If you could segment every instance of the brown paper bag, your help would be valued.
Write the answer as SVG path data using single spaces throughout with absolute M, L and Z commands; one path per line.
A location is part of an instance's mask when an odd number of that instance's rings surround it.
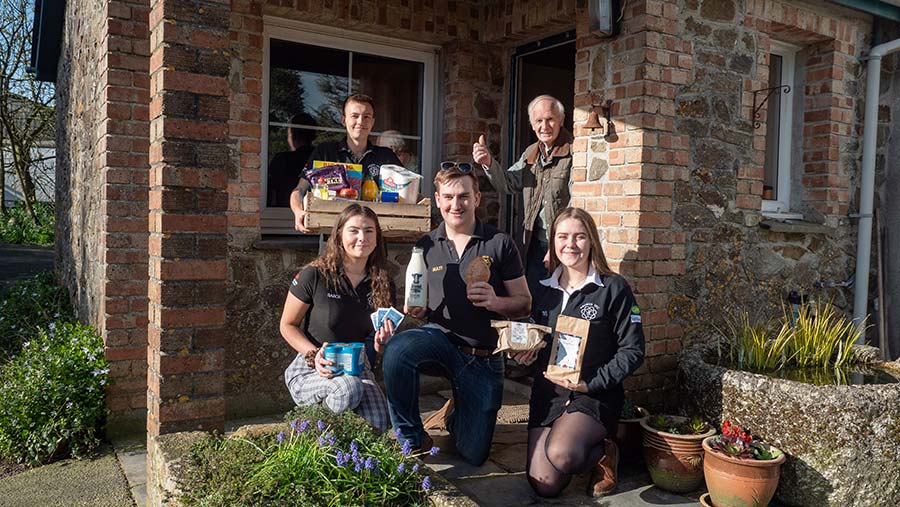
M 584 352 L 590 328 L 590 321 L 564 315 L 560 315 L 557 320 L 553 336 L 550 358 L 546 373 L 548 377 L 559 381 L 568 380 L 573 383 L 579 382 Z
M 552 332 L 552 328 L 536 324 L 508 321 L 500 321 L 492 320 L 491 325 L 498 330 L 498 339 L 497 348 L 494 353 L 506 351 L 540 350 L 546 345 L 544 336 Z

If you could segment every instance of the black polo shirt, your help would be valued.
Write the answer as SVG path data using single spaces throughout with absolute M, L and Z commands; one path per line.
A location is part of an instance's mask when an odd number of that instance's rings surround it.
M 374 311 L 371 281 L 367 275 L 354 289 L 349 279 L 343 273 L 340 278 L 340 287 L 330 287 L 320 268 L 308 266 L 298 272 L 292 281 L 289 290 L 291 294 L 310 306 L 306 315 L 302 328 L 307 337 L 318 347 L 324 342 L 364 342 L 366 337 L 375 333 L 369 315 Z
M 317 145 L 307 160 L 305 169 L 311 169 L 315 160 L 332 162 L 362 164 L 363 170 L 363 179 L 368 175 L 378 176 L 381 165 L 390 164 L 402 166 L 401 162 L 390 148 L 373 145 L 370 139 L 362 156 L 358 160 L 349 148 L 346 137 L 342 140 L 325 142 Z M 296 187 L 300 192 L 301 196 L 310 190 L 310 182 L 305 178 L 301 178 Z
M 448 335 L 451 341 L 459 345 L 494 350 L 497 342 L 497 331 L 489 325 L 491 320 L 506 320 L 504 316 L 473 305 L 466 296 L 465 272 L 470 262 L 485 256 L 491 259 L 489 284 L 493 287 L 498 296 L 509 296 L 503 282 L 523 277 L 523 268 L 518 252 L 511 237 L 476 219 L 475 230 L 462 255 L 458 256 L 453 242 L 447 238 L 444 223 L 418 241 L 416 246 L 423 248 L 428 269 L 428 301 L 430 322 L 450 331 Z

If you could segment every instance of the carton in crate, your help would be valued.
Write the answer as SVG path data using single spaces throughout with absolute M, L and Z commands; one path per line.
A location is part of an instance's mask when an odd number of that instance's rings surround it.
M 334 225 L 339 214 L 349 205 L 354 203 L 369 207 L 378 215 L 383 234 L 387 237 L 412 237 L 416 239 L 431 230 L 431 201 L 427 197 L 415 204 L 388 203 L 346 200 L 324 200 L 315 198 L 310 191 L 304 197 L 304 207 L 306 211 L 304 225 L 312 231 L 318 233 L 329 233 Z

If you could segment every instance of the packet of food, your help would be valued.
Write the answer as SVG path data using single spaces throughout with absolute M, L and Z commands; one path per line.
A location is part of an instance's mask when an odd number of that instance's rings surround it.
M 590 328 L 590 321 L 564 315 L 560 315 L 557 320 L 550 353 L 550 359 L 546 372 L 546 377 L 559 381 L 568 380 L 573 383 L 579 382 L 584 352 Z
M 498 330 L 498 339 L 497 348 L 494 353 L 505 351 L 539 350 L 546 346 L 545 335 L 552 333 L 552 328 L 536 324 L 520 322 L 491 320 L 491 326 Z
M 361 193 L 362 173 L 362 164 L 344 163 L 315 160 L 313 162 L 313 169 L 317 169 L 331 165 L 340 165 L 344 167 L 348 186 Z
M 305 176 L 313 188 L 315 184 L 322 177 L 325 181 L 330 195 L 335 196 L 342 189 L 350 186 L 347 178 L 346 169 L 343 164 L 335 164 L 323 165 L 317 168 L 315 166 L 316 164 L 314 160 L 314 168 L 305 171 Z

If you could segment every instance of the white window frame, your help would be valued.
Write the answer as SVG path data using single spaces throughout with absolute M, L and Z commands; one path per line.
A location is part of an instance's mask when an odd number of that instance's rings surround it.
M 423 99 L 421 117 L 422 132 L 421 139 L 422 154 L 419 166 L 425 182 L 430 182 L 434 175 L 435 162 L 438 152 L 436 132 L 437 74 L 437 54 L 440 48 L 434 45 L 397 39 L 269 16 L 264 16 L 263 43 L 263 87 L 261 125 L 260 216 L 260 234 L 298 234 L 293 227 L 293 215 L 290 208 L 267 207 L 267 175 L 269 159 L 268 146 L 269 122 L 270 42 L 272 38 L 294 42 L 423 63 Z M 371 136 L 377 136 L 379 132 L 372 132 Z M 426 184 L 422 194 L 430 187 Z
M 768 215 L 791 215 L 792 144 L 793 128 L 793 98 L 795 93 L 802 93 L 802 90 L 796 90 L 794 78 L 796 65 L 796 54 L 801 49 L 797 46 L 779 41 L 771 40 L 769 53 L 782 57 L 781 81 L 778 86 L 790 86 L 791 93 L 781 95 L 779 117 L 779 136 L 777 160 L 777 195 L 775 200 L 762 200 L 762 211 Z

